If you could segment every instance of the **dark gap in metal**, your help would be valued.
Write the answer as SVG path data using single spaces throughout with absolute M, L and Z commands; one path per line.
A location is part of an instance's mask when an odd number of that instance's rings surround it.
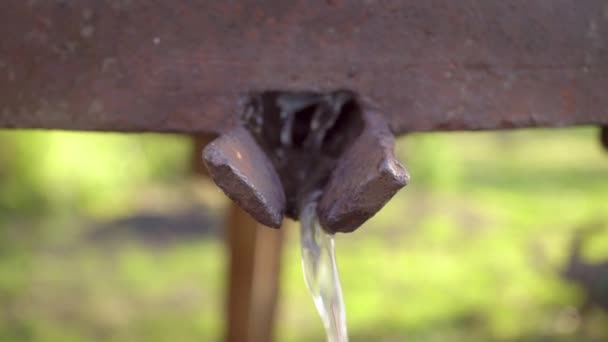
M 325 136 L 321 147 L 324 153 L 336 157 L 340 156 L 346 148 L 346 144 L 352 142 L 360 133 L 363 127 L 363 121 L 361 117 L 361 110 L 357 102 L 352 100 L 345 104 L 334 125 L 329 130 Z M 351 113 L 358 112 L 355 119 Z
M 244 107 L 242 121 L 271 161 L 280 178 L 286 198 L 286 215 L 294 219 L 298 217 L 301 206 L 313 192 L 322 191 L 329 179 L 340 157 L 363 131 L 364 123 L 361 107 L 355 93 L 347 90 L 339 90 L 325 93 L 305 91 L 299 92 L 275 91 L 266 91 L 249 95 Z
M 302 148 L 305 141 L 311 132 L 310 131 L 310 126 L 314 116 L 316 109 L 314 105 L 311 105 L 295 113 L 294 114 L 294 123 L 292 128 L 293 132 L 291 135 L 292 137 L 292 146 L 295 148 Z

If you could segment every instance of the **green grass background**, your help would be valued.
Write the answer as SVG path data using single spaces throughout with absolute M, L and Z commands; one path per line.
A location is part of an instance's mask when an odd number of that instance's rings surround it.
M 577 310 L 585 293 L 558 275 L 567 259 L 572 233 L 584 225 L 597 224 L 606 228 L 585 245 L 585 259 L 596 262 L 608 261 L 608 155 L 599 146 L 596 128 L 557 130 L 527 130 L 504 133 L 452 133 L 411 135 L 398 140 L 397 154 L 413 176 L 411 184 L 398 194 L 383 210 L 354 234 L 336 236 L 336 241 L 351 341 L 608 341 L 608 315 L 596 309 L 582 317 Z M 136 236 L 121 236 L 110 243 L 84 239 L 95 222 L 104 222 L 142 211 L 169 215 L 197 203 L 220 220 L 227 199 L 212 185 L 189 177 L 191 147 L 188 138 L 178 136 L 22 131 L 4 131 L 0 133 L 0 291 L 0 341 L 220 341 L 222 336 L 226 257 L 220 235 L 155 244 Z M 296 225 L 291 222 L 284 255 L 281 294 L 277 326 L 277 341 L 323 341 L 322 327 L 302 280 Z

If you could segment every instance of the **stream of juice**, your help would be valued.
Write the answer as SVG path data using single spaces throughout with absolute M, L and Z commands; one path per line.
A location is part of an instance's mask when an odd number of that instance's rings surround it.
M 316 202 L 312 201 L 302 211 L 300 219 L 301 225 L 301 246 L 303 271 L 306 284 L 313 298 L 316 308 L 320 315 L 324 325 L 328 342 L 348 342 L 345 309 L 341 286 L 335 257 L 334 236 L 324 231 L 319 224 L 316 212 Z

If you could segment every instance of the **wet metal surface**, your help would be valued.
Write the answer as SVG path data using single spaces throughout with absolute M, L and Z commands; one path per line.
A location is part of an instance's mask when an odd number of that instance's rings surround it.
M 143 0 L 117 0 L 41 1 L 4 0 L 0 2 L 0 127 L 30 127 L 127 131 L 221 132 L 230 129 L 239 116 L 239 102 L 249 93 L 272 89 L 328 91 L 335 89 L 351 89 L 382 109 L 390 128 L 396 134 L 413 131 L 504 128 L 608 123 L 608 2 L 601 0 L 571 1 L 453 0 L 360 2 L 354 1 L 204 1 L 154 2 Z
M 303 92 L 272 92 L 253 94 L 243 107 L 242 123 L 248 130 L 239 127 L 221 136 L 206 148 L 204 154 L 205 161 L 212 177 L 227 194 L 258 220 L 273 227 L 279 227 L 283 213 L 296 220 L 306 205 L 320 198 L 320 205 L 317 210 L 322 227 L 331 233 L 353 231 L 374 214 L 401 188 L 406 184 L 409 177 L 406 171 L 393 156 L 394 139 L 382 115 L 363 103 L 354 93 L 347 91 L 335 91 L 327 93 Z

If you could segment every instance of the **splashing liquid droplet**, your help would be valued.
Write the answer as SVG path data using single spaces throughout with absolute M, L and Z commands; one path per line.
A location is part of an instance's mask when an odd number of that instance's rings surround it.
M 335 256 L 334 241 L 334 236 L 324 231 L 319 224 L 316 212 L 316 202 L 312 201 L 304 207 L 300 215 L 301 229 L 301 242 L 302 264 L 305 281 L 311 295 L 325 327 L 328 342 L 348 342 L 345 309 Z

